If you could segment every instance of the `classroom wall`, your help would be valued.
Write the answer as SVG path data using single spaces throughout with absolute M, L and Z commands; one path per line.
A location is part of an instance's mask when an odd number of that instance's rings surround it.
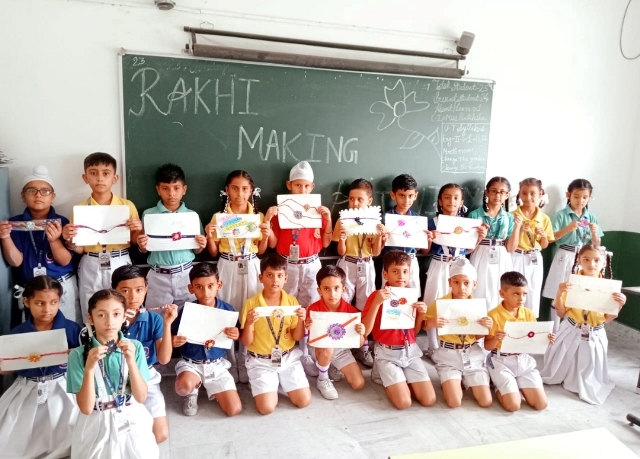
M 618 49 L 620 24 L 627 0 L 581 0 L 517 2 L 507 0 L 477 1 L 399 0 L 392 2 L 362 0 L 317 2 L 290 0 L 276 2 L 177 0 L 178 8 L 172 11 L 158 11 L 151 0 L 2 0 L 0 8 L 0 149 L 17 160 L 11 167 L 11 206 L 14 213 L 23 209 L 18 192 L 24 175 L 36 163 L 48 164 L 57 185 L 56 206 L 68 215 L 72 205 L 89 193 L 81 178 L 83 156 L 94 151 L 106 151 L 122 159 L 117 49 L 121 48 L 162 53 L 179 53 L 189 37 L 181 28 L 211 22 L 219 29 L 391 47 L 437 51 L 454 46 L 450 39 L 469 29 L 478 36 L 467 61 L 470 77 L 496 80 L 491 131 L 488 175 L 505 175 L 515 184 L 527 175 L 542 178 L 552 199 L 549 214 L 562 205 L 564 188 L 572 178 L 586 177 L 594 181 L 596 198 L 591 207 L 607 230 L 640 231 L 640 217 L 624 211 L 640 168 L 639 152 L 640 62 L 623 60 Z M 623 42 L 629 54 L 640 52 L 640 8 L 632 1 Z

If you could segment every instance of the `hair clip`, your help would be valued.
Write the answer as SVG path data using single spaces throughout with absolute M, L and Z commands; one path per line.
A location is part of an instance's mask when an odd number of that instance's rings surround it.
M 254 188 L 252 195 L 255 197 L 262 197 L 260 196 L 261 190 L 260 188 Z
M 228 196 L 227 192 L 224 190 L 220 190 L 220 197 L 224 197 Z

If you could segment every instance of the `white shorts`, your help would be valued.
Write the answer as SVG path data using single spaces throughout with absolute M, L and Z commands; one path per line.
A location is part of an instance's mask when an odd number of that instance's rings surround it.
M 519 389 L 533 388 L 536 389 L 542 389 L 543 385 L 541 377 L 536 367 L 536 362 L 530 354 L 522 354 L 506 356 L 501 356 L 494 354 L 487 355 L 487 367 L 490 377 L 498 391 L 503 395 L 519 391 Z
M 153 418 L 166 417 L 165 400 L 160 388 L 161 376 L 154 367 L 150 367 L 149 370 L 150 378 L 147 382 L 148 390 L 146 399 L 143 404 Z
M 246 366 L 253 397 L 266 393 L 277 392 L 280 384 L 284 392 L 288 393 L 294 390 L 310 387 L 300 360 L 302 353 L 298 348 L 292 348 L 289 353 L 283 356 L 279 367 L 272 366 L 269 359 L 258 358 L 251 355 L 247 354 Z
M 464 352 L 469 355 L 470 363 L 470 367 L 465 369 L 462 358 L 463 350 L 451 349 L 440 347 L 433 352 L 432 359 L 435 363 L 435 367 L 442 383 L 449 380 L 461 380 L 466 388 L 478 386 L 489 386 L 490 380 L 489 374 L 485 366 L 485 355 L 477 342 Z
M 302 307 L 306 307 L 320 300 L 320 296 L 317 290 L 316 274 L 321 268 L 321 263 L 318 257 L 313 262 L 305 264 L 299 264 L 287 263 L 287 280 L 283 288 L 288 294 L 295 296 Z
M 405 381 L 409 384 L 426 381 L 431 381 L 421 358 L 423 354 L 416 343 L 411 344 L 408 348 L 393 350 L 383 347 L 380 343 L 376 342 L 375 349 L 375 356 L 376 362 L 384 388 Z
M 157 273 L 151 268 L 147 275 L 148 290 L 145 302 L 145 306 L 150 307 L 156 307 L 168 304 L 175 304 L 180 307 L 187 301 L 191 302 L 195 301 L 195 295 L 188 292 L 188 285 L 190 284 L 189 275 L 190 267 L 182 271 L 172 274 L 167 274 Z M 166 266 L 160 268 L 170 269 L 176 267 Z
M 346 275 L 345 290 L 343 297 L 346 302 L 350 303 L 355 296 L 356 301 L 355 306 L 358 310 L 362 311 L 370 294 L 375 291 L 375 270 L 372 258 L 364 262 L 365 268 L 365 277 L 359 277 L 357 271 L 357 262 L 349 261 L 342 256 L 335 265 L 344 270 Z
M 356 362 L 351 349 L 343 348 L 334 348 L 331 360 L 331 364 L 333 364 L 339 371 L 343 368 L 348 365 Z M 317 361 L 315 358 L 315 352 L 316 348 L 312 346 L 308 347 L 313 350 L 314 359 Z
M 528 292 L 525 303 L 525 306 L 531 310 L 536 318 L 539 316 L 540 300 L 543 278 L 543 261 L 539 250 L 535 255 L 537 258 L 537 264 L 531 263 L 531 257 L 535 254 L 523 254 L 515 252 L 511 253 L 513 264 L 513 270 L 519 272 L 527 279 L 528 285 Z
M 223 357 L 213 362 L 206 364 L 208 367 L 207 372 L 212 374 L 212 377 L 205 380 L 205 364 L 198 364 L 182 359 L 176 364 L 175 371 L 178 376 L 183 372 L 187 371 L 195 374 L 199 376 L 203 387 L 204 387 L 210 400 L 214 398 L 215 394 L 231 390 L 236 390 L 236 386 L 233 378 L 227 369 L 231 367 L 230 362 Z

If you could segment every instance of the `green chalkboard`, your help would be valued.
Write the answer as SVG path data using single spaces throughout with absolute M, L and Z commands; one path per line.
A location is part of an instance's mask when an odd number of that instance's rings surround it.
M 420 196 L 413 208 L 422 215 L 433 216 L 438 188 L 449 181 L 465 186 L 465 202 L 470 208 L 479 205 L 485 180 L 493 90 L 492 83 L 328 70 L 204 59 L 126 54 L 122 58 L 123 123 L 126 194 L 141 210 L 154 205 L 158 201 L 154 180 L 155 169 L 164 162 L 175 162 L 185 169 L 189 191 L 185 199 L 187 206 L 197 211 L 205 223 L 220 207 L 219 194 L 227 174 L 234 169 L 247 169 L 262 190 L 261 211 L 275 203 L 275 195 L 285 192 L 289 169 L 300 160 L 311 161 L 315 174 L 315 192 L 322 193 L 323 201 L 335 214 L 345 206 L 348 186 L 353 179 L 361 177 L 372 180 L 375 191 L 374 203 L 388 210 L 391 179 L 400 173 L 410 173 L 418 180 Z

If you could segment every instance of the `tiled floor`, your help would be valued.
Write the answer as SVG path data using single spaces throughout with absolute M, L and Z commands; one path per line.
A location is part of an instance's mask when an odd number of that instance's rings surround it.
M 238 416 L 228 419 L 214 402 L 208 402 L 201 390 L 198 415 L 188 418 L 181 414 L 182 399 L 173 392 L 174 377 L 171 373 L 163 377 L 162 387 L 166 398 L 170 430 L 170 439 L 161 446 L 161 457 L 178 459 L 287 457 L 295 458 L 386 458 L 390 455 L 449 449 L 567 432 L 603 426 L 640 456 L 640 427 L 630 427 L 625 420 L 627 412 L 633 412 L 640 417 L 640 394 L 634 393 L 640 365 L 640 332 L 631 333 L 619 326 L 609 330 L 609 370 L 616 387 L 603 406 L 591 406 L 558 386 L 545 386 L 549 400 L 549 409 L 538 413 L 525 406 L 517 413 L 506 413 L 495 400 L 492 407 L 483 410 L 476 405 L 470 393 L 466 393 L 462 407 L 454 410 L 445 407 L 435 368 L 428 362 L 427 366 L 439 400 L 435 407 L 424 408 L 416 404 L 406 411 L 395 410 L 388 400 L 382 387 L 372 383 L 365 371 L 367 382 L 364 389 L 357 392 L 350 389 L 345 381 L 335 384 L 341 397 L 333 402 L 323 399 L 315 388 L 315 379 L 311 378 L 313 401 L 306 409 L 297 409 L 285 397 L 281 397 L 278 407 L 272 415 L 262 416 L 257 413 L 248 385 L 238 384 L 244 411 Z

